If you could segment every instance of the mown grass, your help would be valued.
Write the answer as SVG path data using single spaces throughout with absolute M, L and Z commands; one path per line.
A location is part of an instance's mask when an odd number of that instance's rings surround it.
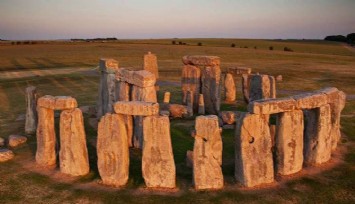
M 295 202 L 300 203 L 351 203 L 355 201 L 354 191 L 355 171 L 355 150 L 352 145 L 355 140 L 355 100 L 349 100 L 343 112 L 344 116 L 341 121 L 342 131 L 346 136 L 342 140 L 342 144 L 349 146 L 344 163 L 332 169 L 319 174 L 295 179 L 278 186 L 260 190 L 242 190 L 234 180 L 234 130 L 223 130 L 223 170 L 226 186 L 225 190 L 214 192 L 195 192 L 192 188 L 192 170 L 185 165 L 186 151 L 193 148 L 193 138 L 189 135 L 194 126 L 194 120 L 175 119 L 171 121 L 171 132 L 174 156 L 177 170 L 177 184 L 179 189 L 178 193 L 156 193 L 145 190 L 141 170 L 141 151 L 131 149 L 130 156 L 130 178 L 126 188 L 117 190 L 102 188 L 83 187 L 99 179 L 96 164 L 96 148 L 89 142 L 96 138 L 97 133 L 88 123 L 88 116 L 85 114 L 85 128 L 87 136 L 91 171 L 89 175 L 69 182 L 54 179 L 50 175 L 32 171 L 22 164 L 34 162 L 34 155 L 36 147 L 36 139 L 32 135 L 26 144 L 14 150 L 16 156 L 14 160 L 0 164 L 0 203 L 81 203 L 89 202 L 122 203 L 155 203 L 159 202 L 180 203 L 232 203 L 236 202 L 275 203 Z M 0 55 L 0 61 L 5 62 L 0 66 L 1 70 L 18 70 L 18 67 L 8 62 L 14 59 L 22 63 L 24 67 L 39 70 L 46 68 L 46 64 L 31 64 L 24 56 L 37 58 L 46 57 L 58 64 L 52 67 L 78 66 L 81 61 L 93 67 L 96 66 L 99 57 L 113 57 L 119 59 L 122 66 L 132 66 L 139 68 L 142 62 L 142 55 L 149 50 L 158 55 L 162 79 L 179 81 L 182 56 L 186 54 L 211 54 L 221 56 L 223 69 L 229 66 L 246 65 L 261 73 L 282 74 L 284 81 L 277 84 L 278 90 L 284 90 L 283 96 L 302 90 L 311 90 L 327 86 L 335 86 L 351 95 L 355 95 L 354 72 L 355 57 L 325 54 L 286 53 L 279 51 L 274 51 L 219 47 L 214 47 L 202 42 L 204 46 L 175 46 L 149 41 L 148 45 L 143 42 L 107 44 L 82 44 L 64 45 L 60 44 L 46 45 L 40 48 L 15 46 L 7 49 L 7 55 Z M 18 115 L 25 112 L 24 88 L 29 85 L 37 86 L 40 94 L 63 95 L 71 95 L 78 100 L 79 106 L 95 104 L 98 86 L 98 76 L 90 74 L 73 73 L 65 75 L 34 77 L 12 80 L 0 81 L 0 135 L 5 138 L 11 134 L 24 134 L 24 121 L 15 121 Z M 169 85 L 160 87 L 158 97 L 161 102 L 165 91 L 171 91 L 172 103 L 181 103 L 181 91 L 179 87 Z M 237 104 L 222 104 L 221 110 L 246 110 L 239 85 Z M 316 44 L 308 43 L 318 49 Z M 328 46 L 339 46 L 334 43 Z

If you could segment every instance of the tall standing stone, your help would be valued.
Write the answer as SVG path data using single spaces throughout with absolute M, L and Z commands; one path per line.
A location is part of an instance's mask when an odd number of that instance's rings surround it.
M 294 110 L 294 111 L 279 113 L 277 117 L 276 134 L 275 138 L 276 154 L 276 173 L 283 175 L 289 175 L 297 172 L 301 170 L 303 165 L 303 135 L 304 129 L 303 110 Z
M 274 182 L 274 174 L 272 152 L 271 153 L 272 144 L 269 127 L 269 125 L 265 116 L 261 115 L 246 113 L 237 120 L 236 129 L 236 147 L 235 152 L 236 156 L 235 165 L 235 179 L 246 187 L 251 187 L 263 184 Z
M 253 75 L 247 74 L 242 74 L 242 89 L 243 97 L 246 103 L 249 103 L 250 99 L 249 98 L 250 82 L 251 76 Z
M 250 80 L 249 101 L 252 101 L 262 99 L 274 98 L 276 97 L 275 78 L 267 75 L 262 75 L 256 74 L 258 75 L 252 75 L 251 79 Z
M 121 81 L 116 81 L 116 86 L 115 101 L 130 101 L 130 86 L 127 82 Z
M 205 106 L 205 110 L 207 114 L 218 114 L 218 113 L 220 109 L 220 83 L 221 71 L 219 65 L 214 65 L 216 66 L 207 66 L 203 69 L 201 78 L 202 84 L 201 93 L 203 94 L 204 98 Z
M 182 90 L 183 95 L 182 98 L 183 104 L 187 105 L 187 92 L 190 91 L 193 95 L 193 101 L 195 102 L 193 106 L 195 111 L 199 110 L 198 109 L 198 102 L 201 86 L 201 72 L 199 68 L 195 66 L 191 65 L 185 65 L 182 70 L 182 82 L 181 80 Z
M 224 182 L 221 166 L 222 164 L 222 152 L 223 146 L 221 136 L 221 134 L 218 123 L 218 117 L 214 115 L 207 116 L 197 116 L 195 126 L 196 131 L 194 147 L 193 152 L 193 177 L 194 181 L 195 189 L 199 190 L 208 189 L 219 189 L 223 188 Z
M 329 103 L 331 111 L 331 129 L 330 133 L 332 138 L 332 150 L 335 150 L 337 147 L 337 145 L 341 137 L 340 126 L 340 121 L 341 113 L 344 107 L 345 107 L 346 97 L 345 93 L 341 91 L 336 91 L 336 93 L 332 93 L 330 97 L 330 99 L 331 99 Z
M 97 155 L 98 159 L 97 161 L 99 173 L 101 177 L 103 184 L 108 185 L 116 186 L 116 187 L 124 185 L 127 183 L 129 175 L 129 149 L 127 143 L 127 134 L 123 115 L 119 114 L 113 114 L 107 113 L 100 121 L 98 127 L 97 150 Z
M 157 59 L 156 55 L 151 53 L 152 52 L 148 52 L 148 54 L 145 54 L 144 57 L 144 70 L 146 70 L 154 74 L 156 79 L 160 78 L 159 77 L 159 75 L 158 68 Z
M 54 110 L 38 106 L 37 107 L 38 118 L 37 135 L 37 141 L 36 160 L 37 164 L 41 165 L 42 166 L 53 167 L 56 163 L 56 153 L 55 148 L 56 142 L 56 138 L 54 126 Z
M 84 128 L 84 123 L 82 113 L 79 108 L 74 108 L 76 109 L 62 111 L 60 117 L 60 150 L 59 154 L 60 168 L 60 172 L 74 176 L 80 176 L 85 175 L 89 173 L 89 164 L 88 153 L 86 143 L 86 136 Z
M 100 81 L 98 93 L 97 110 L 97 117 L 99 118 L 108 112 L 112 112 L 113 110 L 112 106 L 116 99 L 116 73 L 115 73 L 118 69 L 119 65 L 117 60 L 112 59 L 100 59 L 99 65 L 100 75 Z
M 332 143 L 332 139 L 330 134 L 331 126 L 331 118 L 330 105 L 325 105 L 318 108 L 313 109 L 305 111 L 305 119 L 306 121 L 304 135 L 304 163 L 311 165 L 316 165 L 321 164 L 328 161 L 331 157 Z
M 37 109 L 36 111 L 37 97 L 38 97 L 36 87 L 32 86 L 30 86 L 26 88 L 26 109 L 25 128 L 25 133 L 28 134 L 34 134 L 36 133 L 37 123 Z
M 144 137 L 142 163 L 142 169 L 143 177 L 147 186 L 147 187 L 160 188 L 175 188 L 176 184 L 176 173 L 171 141 L 170 130 L 170 124 L 168 116 L 146 116 L 143 120 Z
M 224 81 L 225 91 L 225 100 L 228 102 L 234 102 L 236 99 L 236 88 L 234 80 L 233 75 L 229 73 L 227 73 Z

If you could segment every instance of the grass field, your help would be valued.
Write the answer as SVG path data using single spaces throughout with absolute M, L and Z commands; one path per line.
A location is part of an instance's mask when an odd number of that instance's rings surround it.
M 229 203 L 240 202 L 263 203 L 355 203 L 355 124 L 355 52 L 341 44 L 319 41 L 281 41 L 234 39 L 173 39 L 189 45 L 171 45 L 172 38 L 164 40 L 123 40 L 112 43 L 82 43 L 56 42 L 48 44 L 26 45 L 0 45 L 0 136 L 5 138 L 12 134 L 24 134 L 24 121 L 15 121 L 17 117 L 25 112 L 24 88 L 29 85 L 37 86 L 40 94 L 63 95 L 70 95 L 76 98 L 80 106 L 95 105 L 98 87 L 99 78 L 95 71 L 100 57 L 111 57 L 119 60 L 121 67 L 142 68 L 143 54 L 149 51 L 157 54 L 160 73 L 162 81 L 179 81 L 180 71 L 182 66 L 181 57 L 189 54 L 216 55 L 221 57 L 223 69 L 235 66 L 249 66 L 256 72 L 274 75 L 283 74 L 283 81 L 276 85 L 281 97 L 301 91 L 317 89 L 323 87 L 334 86 L 348 93 L 348 98 L 341 122 L 344 135 L 340 149 L 343 154 L 341 161 L 335 166 L 325 165 L 322 171 L 293 178 L 281 179 L 282 182 L 263 189 L 249 190 L 244 189 L 234 182 L 233 176 L 234 168 L 234 130 L 223 131 L 223 170 L 226 186 L 224 190 L 213 192 L 195 192 L 192 187 L 192 170 L 185 166 L 185 151 L 193 149 L 193 140 L 189 133 L 194 126 L 194 120 L 171 120 L 171 131 L 174 155 L 177 171 L 178 192 L 151 192 L 145 189 L 140 168 L 141 152 L 131 149 L 130 179 L 127 188 L 116 190 L 100 186 L 96 182 L 99 178 L 96 166 L 94 142 L 97 133 L 88 123 L 89 118 L 85 114 L 85 122 L 90 158 L 91 172 L 87 177 L 74 179 L 64 176 L 55 171 L 39 169 L 34 165 L 34 154 L 36 146 L 35 136 L 30 137 L 28 143 L 14 150 L 16 157 L 11 161 L 0 164 L 0 203 L 99 203 L 103 202 L 112 203 L 154 203 L 158 202 L 183 203 Z M 179 103 L 181 94 L 180 87 L 170 85 L 161 87 L 159 94 L 159 102 L 165 90 L 172 92 L 172 101 Z M 239 85 L 237 107 L 222 103 L 222 109 L 237 110 L 245 110 L 240 91 Z M 284 52 L 282 47 L 290 47 L 295 52 Z M 231 42 L 237 44 L 235 48 L 230 47 Z M 268 50 L 269 46 L 274 46 L 274 51 Z M 199 41 L 203 46 L 196 46 Z

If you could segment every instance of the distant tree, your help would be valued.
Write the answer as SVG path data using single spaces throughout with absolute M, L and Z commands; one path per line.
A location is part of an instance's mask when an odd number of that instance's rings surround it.
M 273 50 L 274 48 L 275 47 L 271 46 L 270 45 L 269 50 Z
M 244 46 L 244 48 L 248 48 L 248 46 Z
M 237 45 L 233 43 L 232 42 L 231 47 L 235 47 Z
M 178 42 L 180 46 L 181 45 L 184 44 L 180 41 Z
M 201 46 L 202 46 L 202 43 L 200 42 L 196 45 Z
M 176 43 L 176 41 L 172 41 L 172 44 L 175 45 Z
M 182 43 L 183 45 L 187 45 L 187 43 Z
M 355 44 L 355 33 L 350 33 L 352 34 L 348 34 L 346 38 L 349 44 Z
M 11 43 L 12 45 L 16 45 L 16 42 L 12 41 Z
M 284 47 L 284 51 L 293 52 L 293 50 L 292 49 L 288 47 Z
M 254 49 L 257 49 L 257 46 L 254 46 Z
M 330 41 L 343 42 L 347 42 L 347 38 L 345 36 L 341 35 L 332 35 L 334 36 L 329 36 L 325 37 L 325 39 L 323 40 Z

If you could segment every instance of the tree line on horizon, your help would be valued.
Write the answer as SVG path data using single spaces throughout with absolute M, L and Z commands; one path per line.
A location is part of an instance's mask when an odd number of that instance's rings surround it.
M 324 39 L 324 40 L 329 41 L 343 42 L 347 43 L 351 45 L 355 45 L 355 33 L 351 33 L 346 36 L 340 35 L 334 35 L 326 36 Z

